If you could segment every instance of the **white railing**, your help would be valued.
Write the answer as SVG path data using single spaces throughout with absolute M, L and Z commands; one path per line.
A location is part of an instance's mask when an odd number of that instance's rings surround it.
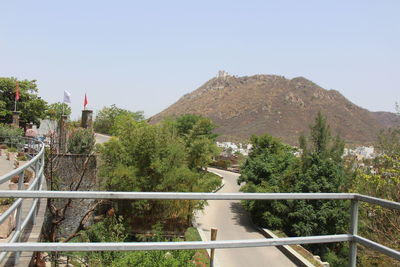
M 18 190 L 22 190 L 24 183 L 24 174 L 25 170 L 30 169 L 34 174 L 26 191 L 22 192 L 36 192 L 41 190 L 42 181 L 44 177 L 43 173 L 44 169 L 44 144 L 37 140 L 31 138 L 15 137 L 0 137 L 1 141 L 0 143 L 8 145 L 8 146 L 17 148 L 17 152 L 26 151 L 25 156 L 27 156 L 29 160 L 27 163 L 19 167 L 0 177 L 0 184 L 2 184 L 10 181 L 13 177 L 18 176 Z M 23 198 L 18 198 L 14 193 L 13 195 L 14 190 L 7 191 L 9 193 L 7 198 L 17 198 L 12 204 L 4 213 L 0 215 L 0 224 L 2 223 L 16 212 L 15 229 L 11 234 L 7 244 L 11 244 L 19 242 L 22 233 L 29 222 L 35 223 L 37 208 L 39 199 L 35 197 L 27 214 L 23 216 L 22 211 Z M 6 257 L 8 253 L 6 250 L 1 249 L 0 258 L 1 263 Z M 17 262 L 21 252 L 16 252 L 15 259 Z M 0 195 L 1 199 L 2 198 L 7 196 Z
M 349 233 L 332 235 L 267 239 L 235 240 L 228 240 L 201 242 L 152 242 L 98 243 L 18 243 L 0 244 L 0 250 L 7 252 L 34 251 L 122 251 L 145 250 L 170 250 L 224 248 L 236 248 L 306 244 L 341 242 L 350 242 L 350 266 L 355 266 L 356 262 L 357 244 L 371 248 L 398 260 L 400 260 L 400 252 L 387 247 L 357 235 L 358 213 L 358 205 L 359 201 L 367 202 L 373 204 L 392 209 L 400 210 L 400 203 L 371 197 L 358 194 L 346 193 L 180 193 L 170 192 L 166 193 L 152 192 L 111 192 L 89 191 L 42 191 L 38 192 L 30 191 L 0 191 L 0 197 L 37 198 L 86 199 L 123 199 L 136 200 L 141 199 L 174 200 L 321 200 L 351 200 L 352 204 L 351 213 L 351 228 Z

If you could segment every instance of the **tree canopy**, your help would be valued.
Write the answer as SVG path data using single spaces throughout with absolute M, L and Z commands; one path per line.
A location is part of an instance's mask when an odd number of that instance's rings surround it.
M 209 144 L 203 145 L 208 148 L 199 148 L 202 144 L 196 143 L 197 154 L 193 156 L 188 149 L 187 142 L 192 143 L 192 137 L 184 137 L 179 134 L 175 122 L 167 121 L 157 125 L 150 125 L 144 122 L 121 120 L 115 126 L 117 135 L 105 144 L 101 152 L 102 161 L 101 174 L 104 179 L 103 184 L 105 189 L 113 191 L 151 191 L 166 192 L 170 191 L 189 192 L 207 192 L 213 189 L 220 183 L 220 179 L 198 168 L 207 160 L 214 149 L 208 149 Z M 193 209 L 203 203 L 192 201 L 164 201 L 144 200 L 130 203 L 125 201 L 117 204 L 121 211 L 135 216 L 128 215 L 133 219 L 145 218 L 150 222 L 172 219 L 182 222 L 190 221 Z M 193 168 L 191 164 L 199 164 Z
M 17 111 L 21 111 L 20 118 L 22 124 L 30 122 L 39 125 L 39 120 L 45 118 L 46 114 L 47 103 L 42 99 L 38 96 L 38 89 L 36 84 L 36 80 L 18 80 L 19 88 L 19 94 L 20 98 L 17 102 Z M 17 78 L 8 78 L 0 77 L 0 116 L 4 123 L 12 123 L 12 111 L 14 111 L 14 106 L 16 86 Z
M 268 135 L 251 137 L 251 142 L 253 146 L 252 150 L 242 167 L 239 182 L 245 182 L 241 189 L 244 192 L 297 192 L 301 193 L 334 192 L 340 192 L 345 176 L 341 156 L 343 152 L 343 141 L 338 137 L 332 138 L 325 118 L 322 114 L 318 114 L 313 125 L 310 126 L 310 133 L 309 137 L 301 136 L 299 141 L 302 151 L 302 156 L 297 159 L 294 155 L 295 150 L 279 140 Z M 245 209 L 249 210 L 255 222 L 267 228 L 281 230 L 290 236 L 301 236 L 331 234 L 343 233 L 348 227 L 348 208 L 346 203 L 331 201 L 313 201 L 297 200 L 295 201 L 248 201 L 244 202 Z M 343 246 L 339 245 L 309 246 L 309 248 L 334 264 L 342 265 Z
M 173 123 L 178 131 L 178 136 L 182 138 L 187 152 L 187 160 L 190 168 L 201 169 L 206 168 L 212 161 L 214 156 L 220 154 L 215 142 L 217 135 L 212 132 L 217 126 L 209 119 L 198 115 L 188 114 L 178 117 Z
M 377 145 L 382 153 L 376 158 L 375 158 L 369 167 L 361 167 L 356 170 L 356 177 L 352 186 L 352 191 L 362 194 L 393 201 L 400 202 L 400 152 L 399 148 L 400 140 L 400 128 L 394 128 L 382 132 L 379 136 Z M 400 250 L 400 212 L 395 210 L 382 208 L 382 207 L 365 203 L 361 203 L 360 214 L 360 235 L 367 238 L 396 250 Z M 358 258 L 361 266 L 399 266 L 396 260 L 380 255 L 373 251 L 361 248 Z
M 119 120 L 129 120 L 140 121 L 144 120 L 144 116 L 142 111 L 133 112 L 125 109 L 120 108 L 113 104 L 109 107 L 105 107 L 97 113 L 96 117 L 94 121 L 94 131 L 100 133 L 111 135 L 116 134 L 115 129 L 116 125 L 115 122 Z
M 59 120 L 62 114 L 63 115 L 70 116 L 71 114 L 71 109 L 69 105 L 65 103 L 57 102 L 47 106 L 47 109 L 46 114 L 49 119 L 55 120 Z

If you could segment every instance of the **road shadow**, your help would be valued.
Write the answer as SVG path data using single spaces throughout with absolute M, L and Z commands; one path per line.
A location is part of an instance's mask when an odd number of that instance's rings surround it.
M 251 220 L 250 215 L 243 207 L 240 202 L 232 202 L 231 204 L 230 202 L 230 207 L 231 211 L 234 215 L 233 219 L 234 219 L 236 224 L 241 226 L 245 228 L 246 231 L 251 233 L 254 232 L 259 232 L 255 227 L 252 221 Z

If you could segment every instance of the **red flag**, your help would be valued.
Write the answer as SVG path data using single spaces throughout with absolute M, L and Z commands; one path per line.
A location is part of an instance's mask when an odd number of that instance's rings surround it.
M 85 110 L 88 103 L 87 96 L 85 92 L 84 104 L 84 108 Z
M 19 85 L 17 80 L 16 82 L 16 89 L 15 100 L 18 101 L 20 97 L 19 94 Z

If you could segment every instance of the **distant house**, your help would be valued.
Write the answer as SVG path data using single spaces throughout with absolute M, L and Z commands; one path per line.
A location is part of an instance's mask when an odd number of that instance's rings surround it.
M 227 154 L 233 154 L 237 152 L 238 152 L 247 157 L 252 147 L 252 144 L 244 145 L 240 143 L 236 144 L 232 142 L 216 142 L 217 146 L 223 149 L 224 150 L 223 153 L 224 156 L 231 156 Z

